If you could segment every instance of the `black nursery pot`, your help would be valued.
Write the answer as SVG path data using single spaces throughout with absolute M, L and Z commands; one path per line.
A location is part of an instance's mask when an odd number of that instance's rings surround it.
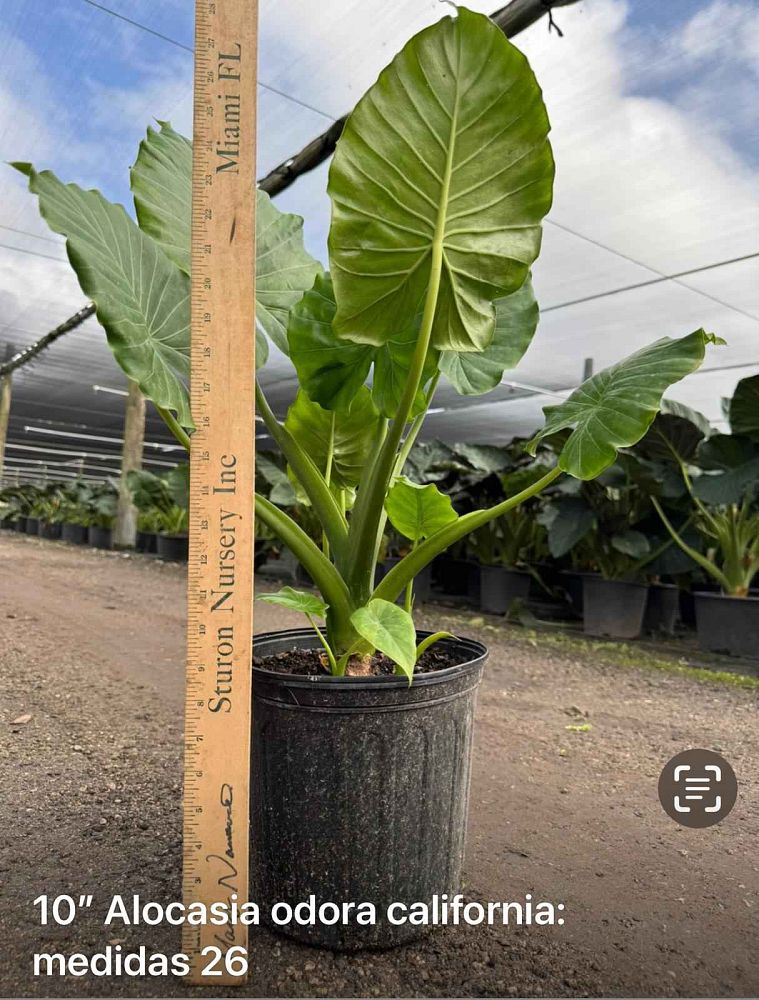
M 39 537 L 51 540 L 59 540 L 61 537 L 61 525 L 62 524 L 44 521 L 39 521 L 38 528 L 38 533 Z
M 91 546 L 101 549 L 110 549 L 112 546 L 112 529 L 94 525 L 88 527 L 88 541 Z
M 135 547 L 136 551 L 146 553 L 155 553 L 157 550 L 157 537 L 156 533 L 137 531 L 135 541 Z
M 262 914 L 269 912 L 273 903 L 283 901 L 293 906 L 314 894 L 318 903 L 372 902 L 376 907 L 377 924 L 290 925 L 280 929 L 290 936 L 313 945 L 340 950 L 392 947 L 418 938 L 429 928 L 388 922 L 386 915 L 389 903 L 430 902 L 434 894 L 459 892 L 465 840 L 475 698 L 488 650 L 473 639 L 444 640 L 459 649 L 465 662 L 441 671 L 419 675 L 410 687 L 403 677 L 346 678 L 293 676 L 254 668 L 251 815 L 251 896 L 262 904 Z M 318 647 L 318 639 L 309 628 L 256 635 L 253 646 L 258 657 L 293 649 Z
M 25 520 L 25 530 L 27 534 L 37 536 L 39 533 L 39 518 L 27 517 Z
M 15 522 L 15 531 L 19 533 L 25 533 L 27 529 L 27 524 L 28 518 L 24 517 L 19 517 Z
M 742 598 L 709 592 L 696 592 L 694 596 L 695 600 L 697 635 L 700 647 L 705 650 L 735 656 L 759 658 L 759 597 L 748 597 Z
M 680 611 L 680 591 L 676 586 L 669 584 L 661 584 L 657 583 L 649 586 L 647 602 L 643 622 L 643 632 L 648 633 L 658 633 L 672 636 Z
M 480 569 L 480 606 L 483 611 L 495 614 L 506 614 L 515 600 L 526 601 L 529 593 L 531 577 L 528 573 L 499 566 L 490 566 L 482 565 Z
M 73 523 L 63 523 L 61 527 L 61 540 L 73 544 L 81 545 L 88 543 L 88 530 L 86 526 Z
M 480 577 L 478 564 L 465 560 L 443 557 L 436 561 L 436 569 L 439 586 L 444 594 L 448 596 L 465 596 L 475 603 L 479 600 Z
M 157 537 L 157 552 L 158 556 L 164 559 L 174 561 L 188 561 L 189 541 L 188 536 L 184 535 L 165 535 L 159 534 Z
M 430 601 L 431 595 L 431 567 L 428 563 L 414 579 L 414 596 L 417 603 Z M 401 557 L 387 557 L 383 563 L 377 565 L 375 575 L 375 586 L 389 573 L 391 569 L 401 561 Z M 396 603 L 403 605 L 405 597 L 405 592 L 398 596 Z
M 0 520 L 0 529 L 9 530 L 15 530 L 16 525 L 14 520 L 10 518 L 4 518 Z
M 646 585 L 627 581 L 605 579 L 599 576 L 589 574 L 583 577 L 583 595 L 584 617 L 583 629 L 586 634 L 622 639 L 635 639 L 641 634 L 648 589 Z

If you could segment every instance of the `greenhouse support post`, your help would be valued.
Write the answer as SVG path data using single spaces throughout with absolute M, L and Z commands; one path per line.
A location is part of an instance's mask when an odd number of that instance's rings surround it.
M 136 383 L 130 380 L 125 412 L 123 447 L 117 513 L 114 534 L 114 546 L 118 548 L 133 548 L 136 542 L 137 522 L 137 511 L 133 503 L 127 480 L 128 472 L 141 469 L 144 443 L 145 423 L 145 399 Z
M 10 372 L 0 376 L 0 482 L 2 482 L 3 475 L 5 451 L 9 421 L 12 386 L 12 376 Z M 5 360 L 9 360 L 16 351 L 12 344 L 6 346 Z

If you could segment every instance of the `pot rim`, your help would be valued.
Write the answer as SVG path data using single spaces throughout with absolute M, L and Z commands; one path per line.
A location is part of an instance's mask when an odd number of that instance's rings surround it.
M 360 690 L 364 688 L 403 689 L 408 690 L 411 686 L 406 678 L 392 675 L 365 677 L 339 677 L 331 675 L 298 675 L 269 670 L 253 666 L 253 677 L 265 681 L 312 689 L 315 685 L 328 687 L 333 690 Z M 434 685 L 469 672 L 485 660 L 489 654 L 489 649 L 478 640 L 457 636 L 453 640 L 443 639 L 439 641 L 449 643 L 454 641 L 468 647 L 472 655 L 469 659 L 442 670 L 414 676 L 413 687 Z M 309 628 L 294 628 L 255 634 L 253 638 L 253 649 L 260 640 L 281 639 L 285 637 L 314 639 L 320 645 L 315 632 Z M 435 633 L 428 630 L 417 630 L 417 639 L 423 639 Z
M 759 603 L 759 596 L 752 596 L 751 594 L 741 597 L 736 595 L 732 595 L 711 591 L 692 591 L 694 597 L 709 599 L 724 600 L 739 602 L 745 604 Z
M 650 584 L 634 580 L 629 580 L 621 578 L 608 578 L 604 577 L 599 573 L 593 573 L 587 572 L 581 574 L 585 579 L 596 580 L 608 584 L 629 586 L 648 589 Z

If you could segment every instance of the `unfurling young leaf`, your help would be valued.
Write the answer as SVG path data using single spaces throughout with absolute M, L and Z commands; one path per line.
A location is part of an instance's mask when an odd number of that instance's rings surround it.
M 408 678 L 411 684 L 416 658 L 416 634 L 412 616 L 398 605 L 382 599 L 374 598 L 365 606 L 354 611 L 351 617 L 351 623 L 360 635 L 392 660 Z
M 458 516 L 453 509 L 450 498 L 439 491 L 435 485 L 420 486 L 403 477 L 389 490 L 384 507 L 392 524 L 401 534 L 412 541 L 417 542 L 428 537 L 446 525 L 456 520 Z

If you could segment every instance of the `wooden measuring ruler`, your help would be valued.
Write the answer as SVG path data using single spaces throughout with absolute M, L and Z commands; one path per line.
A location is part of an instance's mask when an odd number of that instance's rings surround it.
M 184 795 L 183 891 L 185 905 L 248 901 L 249 810 L 254 539 L 255 205 L 256 80 L 257 68 L 257 0 L 196 0 L 192 217 L 192 275 L 191 408 L 196 429 L 191 440 L 190 517 Z M 183 925 L 183 950 L 190 958 L 192 983 L 233 986 L 244 981 L 242 956 L 248 947 L 246 926 Z

